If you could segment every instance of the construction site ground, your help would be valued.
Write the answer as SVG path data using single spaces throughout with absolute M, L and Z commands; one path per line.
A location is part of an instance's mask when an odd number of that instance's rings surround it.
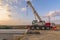
M 40 34 L 25 34 L 25 36 L 21 39 L 24 40 L 60 40 L 60 30 L 55 31 L 49 30 L 40 30 Z

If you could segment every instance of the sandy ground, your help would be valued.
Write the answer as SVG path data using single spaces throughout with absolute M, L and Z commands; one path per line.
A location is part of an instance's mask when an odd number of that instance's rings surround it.
M 40 31 L 41 34 L 36 35 L 38 34 L 34 34 L 26 35 L 23 40 L 60 40 L 60 31 L 53 31 L 49 30 L 51 31 L 47 30 L 49 31 L 45 30 Z

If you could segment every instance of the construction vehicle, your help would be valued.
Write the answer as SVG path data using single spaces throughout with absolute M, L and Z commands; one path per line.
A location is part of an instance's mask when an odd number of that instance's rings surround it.
M 49 22 L 46 23 L 46 22 L 42 20 L 40 16 L 38 14 L 30 1 L 27 1 L 28 6 L 31 7 L 32 10 L 35 17 L 35 20 L 32 21 L 32 26 L 28 27 L 30 26 L 27 27 L 33 30 L 49 30 L 55 27 L 55 26 L 56 25 L 52 26 L 53 24 Z M 37 19 L 36 20 L 36 18 L 37 18 Z

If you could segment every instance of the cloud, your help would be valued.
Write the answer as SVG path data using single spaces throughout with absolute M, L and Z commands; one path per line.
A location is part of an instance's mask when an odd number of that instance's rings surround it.
M 17 3 L 19 1 L 17 0 L 4 0 L 10 3 Z
M 0 0 L 0 14 L 4 16 L 0 16 L 2 19 L 7 18 L 6 21 L 8 19 L 12 19 L 14 17 L 9 18 L 11 17 L 8 15 L 12 15 L 13 16 L 12 12 L 13 13 L 17 13 L 18 12 L 14 12 L 18 9 L 18 6 L 16 5 L 18 2 L 18 0 Z M 21 3 L 21 0 L 20 1 Z
M 60 16 L 60 10 L 56 10 L 58 11 L 51 11 L 45 16 L 52 16 L 50 17 L 55 16 Z
M 26 12 L 27 9 L 26 9 L 26 7 L 22 7 L 25 6 L 23 2 L 25 2 L 25 0 L 0 0 L 0 21 L 2 22 L 0 24 L 9 24 L 10 25 L 11 24 L 12 25 L 12 24 L 15 24 L 16 25 L 16 24 L 26 24 L 27 23 L 28 24 L 26 19 L 22 20 L 21 18 L 23 17 L 19 15 L 21 13 L 21 10 L 22 12 Z M 12 17 L 9 16 L 12 15 Z M 18 17 L 16 15 L 18 15 Z M 16 21 L 15 19 L 17 19 Z M 30 22 L 29 20 L 28 22 Z M 26 20 L 26 21 L 23 20 Z M 21 18 L 20 17 L 21 17 Z M 18 21 L 19 20 L 19 21 Z
M 24 0 L 27 1 L 33 1 L 31 0 Z
M 23 8 L 21 8 L 22 13 L 23 12 L 26 12 L 27 10 L 27 8 L 25 7 Z
M 13 16 L 12 18 L 14 18 L 16 15 L 15 15 L 16 14 L 18 15 L 22 11 L 22 12 L 25 12 L 26 10 L 25 6 L 23 9 L 22 6 L 23 6 L 23 1 L 25 1 L 25 0 L 0 0 L 0 5 L 1 7 L 4 7 L 4 10 L 7 9 L 6 12 L 9 12 Z M 19 9 L 19 8 L 21 8 Z M 21 9 L 21 10 L 20 10 Z
M 12 13 L 9 11 L 10 9 L 8 4 L 4 5 L 3 0 L 0 0 L 0 21 L 3 20 L 10 20 L 10 17 L 7 15 L 9 15 Z

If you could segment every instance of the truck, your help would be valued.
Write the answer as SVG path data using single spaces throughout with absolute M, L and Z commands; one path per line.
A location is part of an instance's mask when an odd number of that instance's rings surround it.
M 30 7 L 31 8 L 33 13 L 35 17 L 35 20 L 32 21 L 32 26 L 28 26 L 29 29 L 34 30 L 50 30 L 57 27 L 54 25 L 56 24 L 52 23 L 43 21 L 35 9 L 30 1 L 27 1 L 28 7 Z

